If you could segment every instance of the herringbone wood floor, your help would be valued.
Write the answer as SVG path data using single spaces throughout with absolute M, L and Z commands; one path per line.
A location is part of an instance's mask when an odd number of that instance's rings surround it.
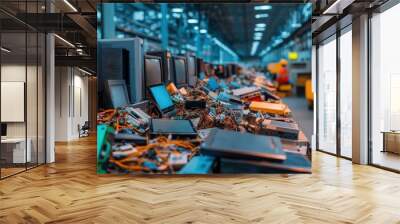
M 313 153 L 313 175 L 242 175 L 198 177 L 168 177 L 96 176 L 95 171 L 96 150 L 94 137 L 77 142 L 57 145 L 57 163 L 43 166 L 19 175 L 0 181 L 0 223 L 172 223 L 349 223 L 400 223 L 400 175 L 381 170 L 373 167 L 353 165 L 348 161 L 317 152 Z

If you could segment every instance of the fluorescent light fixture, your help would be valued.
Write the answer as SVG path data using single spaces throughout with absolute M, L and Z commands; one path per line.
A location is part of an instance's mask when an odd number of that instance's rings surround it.
M 190 24 L 194 24 L 198 23 L 198 20 L 196 19 L 188 19 L 188 23 Z
M 255 34 L 254 32 L 254 36 L 262 36 L 264 34 L 260 32 L 256 32 Z
M 89 76 L 93 75 L 93 74 L 85 70 L 78 67 L 78 70 L 85 74 L 89 75 Z
M 286 31 L 285 31 L 281 33 L 282 37 L 285 38 L 289 37 L 290 33 Z
M 1 49 L 0 47 L 1 51 L 8 53 L 9 53 L 12 51 L 4 47 L 1 47 Z
M 180 18 L 181 16 L 182 15 L 178 13 L 174 13 L 171 15 L 175 18 Z
M 200 27 L 196 26 L 195 25 L 194 30 L 198 30 L 199 28 Z
M 257 19 L 263 18 L 267 18 L 268 16 L 268 14 L 264 13 L 262 14 L 256 14 L 255 17 Z
M 265 28 L 266 26 L 266 24 L 264 23 L 260 23 L 256 24 L 256 27 L 261 28 Z
M 216 38 L 213 38 L 214 42 L 223 49 L 232 55 L 233 57 L 238 58 L 237 54 L 224 44 Z
M 183 12 L 183 8 L 172 8 L 171 12 L 172 11 L 174 13 L 182 13 Z
M 78 12 L 78 10 L 67 0 L 63 0 L 65 4 L 69 6 L 74 12 Z
M 348 7 L 348 6 L 354 2 L 354 0 L 336 0 L 333 4 L 326 9 L 322 14 L 342 14 L 344 9 Z
M 207 30 L 205 29 L 200 29 L 200 31 L 199 32 L 203 34 L 206 34 L 207 32 Z
M 256 52 L 259 45 L 259 41 L 254 41 L 252 45 L 251 52 L 251 56 L 254 56 Z
M 73 48 L 75 48 L 75 45 L 65 39 L 60 36 L 56 34 L 53 35 L 63 42 L 69 46 Z
M 265 27 L 257 27 L 253 30 L 256 31 L 265 31 Z
M 262 36 L 254 36 L 254 40 L 261 40 L 262 38 Z
M 269 10 L 273 7 L 269 5 L 258 5 L 260 6 L 255 6 L 254 9 L 257 10 Z
M 301 27 L 301 24 L 299 23 L 294 23 L 290 26 L 292 26 L 292 28 L 297 28 Z

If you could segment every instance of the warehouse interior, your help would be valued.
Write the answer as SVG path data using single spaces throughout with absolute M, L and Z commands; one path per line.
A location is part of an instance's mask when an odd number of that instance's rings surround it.
M 394 0 L 365 1 L 347 0 L 279 1 L 243 1 L 244 7 L 235 7 L 233 3 L 220 7 L 209 2 L 195 6 L 183 3 L 128 3 L 131 1 L 67 0 L 5 0 L 0 3 L 1 124 L 3 141 L 0 147 L 0 198 L 7 203 L 0 204 L 0 221 L 12 223 L 28 220 L 39 223 L 68 221 L 73 222 L 94 221 L 105 223 L 118 221 L 146 223 L 176 223 L 220 221 L 230 223 L 267 222 L 301 222 L 395 223 L 400 220 L 398 212 L 400 204 L 392 198 L 398 196 L 400 164 L 400 105 L 395 96 L 400 93 L 400 77 L 396 62 L 400 33 L 393 28 L 400 19 L 400 4 Z M 293 118 L 309 142 L 312 174 L 280 175 L 247 175 L 170 177 L 116 176 L 104 177 L 96 174 L 96 137 L 97 111 L 106 96 L 99 95 L 102 68 L 99 59 L 116 64 L 123 62 L 103 48 L 111 41 L 118 42 L 129 51 L 138 43 L 145 52 L 168 52 L 173 56 L 194 57 L 203 61 L 196 64 L 198 79 L 201 72 L 229 76 L 236 72 L 261 75 L 268 80 L 275 78 L 273 70 L 283 65 L 288 69 L 288 85 L 275 92 L 291 110 Z M 132 93 L 147 86 L 128 86 L 129 99 L 134 103 L 142 101 Z M 279 5 L 282 10 L 272 10 Z M 41 199 L 32 202 L 31 197 Z

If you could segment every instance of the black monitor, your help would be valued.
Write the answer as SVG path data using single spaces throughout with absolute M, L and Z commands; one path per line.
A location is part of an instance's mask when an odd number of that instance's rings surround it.
M 175 56 L 173 58 L 174 76 L 175 84 L 178 88 L 184 86 L 186 86 L 188 83 L 187 62 L 185 57 Z
M 1 134 L 2 138 L 3 136 L 7 136 L 7 124 L 5 123 L 1 123 Z
M 127 88 L 125 80 L 107 80 L 106 83 L 105 89 L 107 93 L 108 99 L 108 107 L 116 108 L 126 106 L 130 104 Z
M 194 86 L 196 84 L 197 78 L 197 61 L 195 56 L 189 55 L 187 58 L 187 67 L 188 79 L 188 83 L 190 86 Z
M 150 55 L 161 57 L 162 63 L 163 79 L 164 83 L 168 83 L 166 82 L 171 81 L 173 82 L 172 62 L 172 56 L 171 52 L 167 51 L 150 51 L 145 54 Z
M 203 60 L 204 59 L 198 58 L 196 60 L 196 67 L 197 71 L 196 73 L 198 77 L 200 73 L 204 73 L 206 72 L 205 69 L 205 64 Z
M 144 66 L 145 86 L 146 88 L 153 85 L 162 83 L 164 82 L 163 75 L 162 65 L 162 61 L 161 57 L 157 56 L 149 55 L 145 55 L 144 60 Z

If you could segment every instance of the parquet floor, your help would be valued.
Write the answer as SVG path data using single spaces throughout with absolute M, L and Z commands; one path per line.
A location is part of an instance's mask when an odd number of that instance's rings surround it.
M 57 163 L 40 167 L 22 174 L 0 181 L 0 223 L 174 223 L 331 223 L 400 223 L 400 175 L 375 168 L 366 166 L 353 165 L 348 161 L 317 152 L 313 153 L 313 175 L 239 175 L 199 177 L 168 177 L 96 176 L 95 171 L 96 150 L 94 137 L 77 142 L 57 145 Z

